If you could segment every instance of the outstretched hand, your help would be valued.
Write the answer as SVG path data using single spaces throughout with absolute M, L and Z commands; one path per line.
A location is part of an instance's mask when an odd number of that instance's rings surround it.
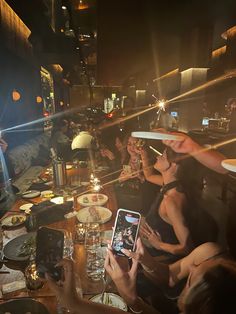
M 73 267 L 73 261 L 68 259 L 64 259 L 56 265 L 60 267 L 63 267 L 64 275 L 64 281 L 55 282 L 50 276 L 49 274 L 46 274 L 46 278 L 51 289 L 55 294 L 57 298 L 64 307 L 69 308 L 73 307 L 73 306 L 77 301 L 78 303 L 78 296 L 76 290 L 75 279 Z
M 188 136 L 185 134 L 177 132 L 167 132 L 170 133 L 172 135 L 176 135 L 181 136 L 182 139 L 177 141 L 175 140 L 164 140 L 162 141 L 165 145 L 170 147 L 171 149 L 177 153 L 192 154 L 197 149 L 199 149 L 199 145 L 195 142 Z
M 104 265 L 107 272 L 110 276 L 114 282 L 117 288 L 119 293 L 124 299 L 127 303 L 128 305 L 132 305 L 135 301 L 137 299 L 136 286 L 136 278 L 138 265 L 138 261 L 134 259 L 132 259 L 132 264 L 131 269 L 128 264 L 128 260 L 126 258 L 118 257 L 114 256 L 114 255 L 110 249 L 108 249 L 108 252 L 105 260 L 105 264 Z M 125 267 L 121 264 L 125 261 L 126 263 Z

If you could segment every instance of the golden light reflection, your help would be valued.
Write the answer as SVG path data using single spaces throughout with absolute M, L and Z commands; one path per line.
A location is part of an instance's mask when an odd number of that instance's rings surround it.
M 221 47 L 217 49 L 216 48 L 213 52 L 212 50 L 212 59 L 218 58 L 224 54 L 225 54 L 226 50 L 226 45 L 225 45 Z
M 230 28 L 223 33 L 222 33 L 221 37 L 226 40 L 236 36 L 236 26 L 234 26 Z

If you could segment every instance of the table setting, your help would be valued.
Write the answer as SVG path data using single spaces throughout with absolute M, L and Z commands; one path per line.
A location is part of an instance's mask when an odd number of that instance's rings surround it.
M 76 264 L 77 271 L 78 291 L 88 298 L 100 295 L 100 299 L 96 297 L 91 300 L 95 302 L 103 300 L 110 305 L 122 304 L 115 297 L 109 294 L 114 292 L 107 283 L 105 279 L 104 261 L 107 242 L 111 237 L 111 230 L 114 220 L 113 212 L 116 208 L 116 202 L 112 186 L 103 187 L 99 179 L 94 173 L 86 174 L 86 184 L 75 189 L 69 183 L 65 186 L 60 188 L 60 194 L 57 193 L 58 189 L 45 187 L 44 182 L 40 182 L 41 186 L 38 190 L 34 186 L 30 186 L 28 191 L 20 192 L 13 207 L 2 219 L 2 240 L 1 252 L 0 271 L 4 272 L 0 278 L 0 306 L 12 300 L 32 300 L 32 297 L 46 308 L 52 310 L 47 313 L 53 313 L 58 303 L 46 283 L 42 286 L 35 274 L 34 254 L 36 233 L 39 227 L 45 225 L 56 229 L 65 231 L 64 257 L 73 258 Z M 49 182 L 52 180 L 51 173 L 46 175 Z M 74 168 L 66 169 L 72 176 Z M 44 173 L 39 177 L 44 179 Z

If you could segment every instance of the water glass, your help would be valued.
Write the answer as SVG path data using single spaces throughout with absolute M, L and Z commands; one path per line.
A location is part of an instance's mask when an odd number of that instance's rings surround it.
M 68 258 L 72 259 L 73 254 L 74 250 L 74 246 L 72 234 L 71 232 L 67 232 L 67 230 L 64 234 L 64 245 L 63 258 Z
M 93 250 L 101 246 L 100 238 L 100 227 L 98 223 L 88 223 L 87 226 L 85 236 L 85 246 L 87 250 Z
M 104 264 L 106 253 L 106 252 L 105 248 L 101 247 L 98 248 L 94 250 L 87 250 L 87 256 L 86 271 L 87 275 L 91 280 L 96 281 L 100 281 L 98 280 L 104 279 L 105 271 Z

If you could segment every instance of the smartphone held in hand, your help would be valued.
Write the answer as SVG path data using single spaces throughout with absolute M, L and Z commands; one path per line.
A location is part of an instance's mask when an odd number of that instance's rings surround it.
M 137 212 L 124 209 L 119 209 L 116 217 L 114 229 L 113 228 L 112 242 L 111 246 L 115 254 L 121 256 L 125 256 L 125 254 L 120 250 L 125 249 L 133 251 L 134 251 L 137 238 L 138 234 L 141 217 L 140 213 Z
M 37 232 L 36 241 L 36 266 L 39 277 L 45 278 L 45 273 L 48 273 L 53 279 L 57 281 L 62 279 L 62 268 L 55 266 L 63 258 L 64 242 L 64 234 L 62 231 L 45 227 L 41 227 Z

